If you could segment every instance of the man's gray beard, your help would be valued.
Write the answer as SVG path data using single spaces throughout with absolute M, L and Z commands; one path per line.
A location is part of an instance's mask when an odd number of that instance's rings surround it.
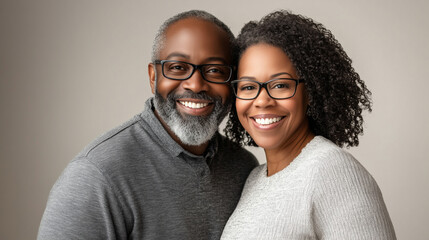
M 154 105 L 156 110 L 159 115 L 169 127 L 172 132 L 179 138 L 181 142 L 187 145 L 196 146 L 201 145 L 211 139 L 217 131 L 220 124 L 231 108 L 231 98 L 226 99 L 225 106 L 222 102 L 221 97 L 214 98 L 209 96 L 205 93 L 195 93 L 191 91 L 187 91 L 181 95 L 175 94 L 174 90 L 168 95 L 166 100 L 155 90 Z M 188 98 L 207 100 L 213 102 L 214 106 L 213 111 L 207 116 L 182 115 L 176 108 L 177 99 L 183 99 Z

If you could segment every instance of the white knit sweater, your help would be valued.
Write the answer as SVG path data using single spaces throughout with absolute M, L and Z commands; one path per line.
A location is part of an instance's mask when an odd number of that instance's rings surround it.
M 239 203 L 226 225 L 221 239 L 286 239 L 290 240 L 311 239 L 378 239 L 396 239 L 394 229 L 377 183 L 361 164 L 350 154 L 323 137 L 317 135 L 292 162 L 289 166 L 268 178 L 266 164 L 260 166 L 253 170 L 248 178 Z

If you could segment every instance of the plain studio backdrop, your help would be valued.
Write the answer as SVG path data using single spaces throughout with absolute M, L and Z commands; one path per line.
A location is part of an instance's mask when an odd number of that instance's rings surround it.
M 334 34 L 353 61 L 353 65 L 373 94 L 373 113 L 365 115 L 365 131 L 359 147 L 349 149 L 374 177 L 380 186 L 399 239 L 428 239 L 429 193 L 429 160 L 428 156 L 429 120 L 429 60 L 429 16 L 428 1 L 371 0 L 357 1 L 332 0 L 326 1 L 289 0 L 241 1 L 223 0 L 139 1 L 42 0 L 33 1 L 1 0 L 0 5 L 0 128 L 0 239 L 35 239 L 50 189 L 66 165 L 82 148 L 99 135 L 125 121 L 142 110 L 146 99 L 151 96 L 146 66 L 150 60 L 151 48 L 156 31 L 162 22 L 176 13 L 192 9 L 201 9 L 209 11 L 230 26 L 236 35 L 244 24 L 251 20 L 257 20 L 273 10 L 288 9 L 312 18 L 324 24 Z M 266 161 L 262 150 L 251 148 L 261 162 Z

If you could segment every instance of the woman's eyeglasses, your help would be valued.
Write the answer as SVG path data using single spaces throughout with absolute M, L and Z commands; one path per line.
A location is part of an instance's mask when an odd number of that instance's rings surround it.
M 298 84 L 304 82 L 304 81 L 300 79 L 286 78 L 276 78 L 263 83 L 253 80 L 244 79 L 240 80 L 235 80 L 231 81 L 235 96 L 240 99 L 249 100 L 256 99 L 260 93 L 262 88 L 265 88 L 269 96 L 274 99 L 287 99 L 292 97 L 295 95 Z

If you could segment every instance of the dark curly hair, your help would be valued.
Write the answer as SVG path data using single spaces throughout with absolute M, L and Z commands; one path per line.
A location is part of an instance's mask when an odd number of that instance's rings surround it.
M 372 111 L 371 93 L 352 66 L 352 62 L 332 33 L 321 24 L 301 15 L 294 14 L 288 11 L 282 10 L 268 14 L 259 21 L 252 21 L 246 24 L 242 29 L 236 40 L 238 45 L 240 58 L 245 50 L 251 46 L 260 43 L 268 44 L 282 49 L 292 62 L 300 78 L 305 80 L 305 84 L 309 100 L 307 115 L 309 122 L 310 129 L 314 134 L 323 136 L 341 147 L 357 146 L 359 142 L 358 135 L 363 134 L 363 123 L 362 110 Z M 239 123 L 234 103 L 225 130 L 226 136 L 236 143 L 245 145 L 256 146 L 255 142 Z

